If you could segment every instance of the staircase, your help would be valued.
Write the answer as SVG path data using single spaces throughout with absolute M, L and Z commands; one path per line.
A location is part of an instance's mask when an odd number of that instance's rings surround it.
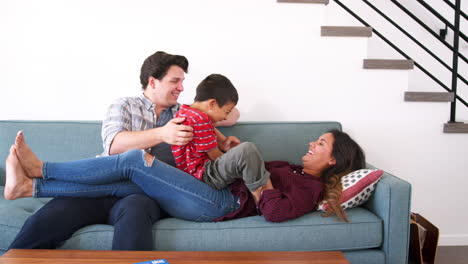
M 466 83 L 468 82 L 457 72 L 457 61 L 452 68 L 440 59 L 403 29 L 370 3 L 366 0 L 362 0 L 378 13 L 400 30 L 404 32 L 409 38 L 418 43 L 418 45 L 434 57 L 448 69 L 453 72 L 452 89 L 449 88 L 435 77 L 431 73 L 414 61 L 405 53 L 397 47 L 389 40 L 368 24 L 347 7 L 337 0 L 334 1 L 363 24 L 365 26 L 321 26 L 321 37 L 346 37 L 369 38 L 375 33 L 388 44 L 400 53 L 405 59 L 363 59 L 363 69 L 374 70 L 412 70 L 416 66 L 448 92 L 410 91 L 404 92 L 404 102 L 418 102 L 431 103 L 438 102 L 451 103 L 451 113 L 449 122 L 445 123 L 443 129 L 443 133 L 468 133 L 468 123 L 455 122 L 455 104 L 457 99 L 468 108 L 468 104 L 456 94 L 456 83 L 457 77 Z M 328 5 L 330 0 L 277 0 L 278 3 L 288 3 L 317 4 Z M 459 56 L 466 61 L 465 57 L 458 53 L 458 38 L 456 37 L 454 41 L 454 58 Z M 455 31 L 457 25 L 459 30 L 459 20 L 455 22 L 455 26 L 452 26 L 448 21 L 444 21 L 454 29 L 455 33 L 466 39 L 466 36 L 461 32 Z M 460 0 L 457 0 L 458 6 L 457 12 L 456 5 L 452 6 L 458 14 L 458 20 L 460 15 L 467 16 L 460 9 Z M 413 16 L 404 7 L 400 6 L 408 15 Z M 435 10 L 431 10 L 439 19 L 442 19 Z M 426 8 L 431 8 L 426 6 L 425 1 L 421 1 Z M 392 0 L 396 5 L 400 5 L 397 1 Z M 417 18 L 413 18 L 419 23 L 421 23 Z

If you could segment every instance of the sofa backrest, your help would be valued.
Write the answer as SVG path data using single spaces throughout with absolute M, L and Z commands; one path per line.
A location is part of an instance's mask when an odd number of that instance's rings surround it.
M 100 134 L 101 128 L 101 122 L 97 121 L 0 121 L 0 184 L 4 185 L 5 175 L 5 160 L 8 155 L 10 146 L 14 143 L 15 136 L 19 130 L 23 131 L 27 142 L 40 159 L 46 161 L 63 161 L 93 157 L 99 154 L 103 151 Z
M 307 151 L 309 147 L 308 143 L 315 140 L 321 135 L 329 130 L 334 129 L 341 130 L 341 124 L 337 122 L 241 122 L 234 126 L 220 128 L 220 131 L 227 136 L 232 135 L 236 136 L 242 141 L 249 141 L 255 143 L 261 152 L 265 161 L 278 160 L 287 161 L 296 164 L 301 164 L 301 158 Z
M 8 151 L 15 138 L 17 131 L 23 130 L 27 142 L 42 161 L 63 161 L 94 157 L 103 151 L 100 133 L 101 121 L 0 121 L 0 166 L 0 184 L 4 186 L 5 178 L 5 160 L 8 155 Z M 221 127 L 220 131 L 227 136 L 232 135 L 236 136 L 242 141 L 254 142 L 262 153 L 265 160 L 282 160 L 301 165 L 301 158 L 307 151 L 309 142 L 314 140 L 327 131 L 331 129 L 341 130 L 341 125 L 337 122 L 241 122 L 232 127 Z

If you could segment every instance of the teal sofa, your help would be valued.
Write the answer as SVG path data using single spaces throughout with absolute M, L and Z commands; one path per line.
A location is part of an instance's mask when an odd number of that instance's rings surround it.
M 251 217 L 224 222 L 212 223 L 191 222 L 173 218 L 169 218 L 158 221 L 153 227 L 154 243 L 154 250 L 177 251 L 343 251 L 350 262 L 358 264 L 375 264 L 379 263 L 398 264 L 407 263 L 411 185 L 406 182 L 388 173 L 384 173 L 372 197 L 364 206 L 347 210 L 350 223 L 341 222 L 334 217 L 322 217 L 319 212 L 313 212 L 297 219 L 280 223 L 267 222 L 260 216 Z M 48 161 L 62 161 L 92 157 L 102 151 L 100 135 L 101 123 L 94 121 L 0 121 L 0 159 L 5 160 L 18 130 L 23 130 L 29 144 L 41 159 Z M 225 135 L 235 135 L 244 141 L 248 140 L 256 143 L 266 160 L 284 160 L 300 164 L 302 155 L 306 152 L 308 143 L 330 129 L 342 129 L 339 122 L 276 123 L 240 123 L 235 126 L 221 129 Z M 46 203 L 48 199 L 25 198 L 12 201 L 5 200 L 2 195 L 0 199 L 0 254 L 4 254 L 26 220 Z M 114 227 L 107 225 L 92 225 L 79 230 L 62 245 L 62 249 L 110 250 Z M 0 164 L 0 190 L 3 194 L 5 178 L 5 162 Z

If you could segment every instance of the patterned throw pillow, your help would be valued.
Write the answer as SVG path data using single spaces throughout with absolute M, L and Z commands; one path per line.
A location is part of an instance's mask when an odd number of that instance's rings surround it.
M 344 209 L 347 209 L 359 206 L 367 201 L 373 192 L 376 186 L 378 181 L 381 177 L 383 173 L 383 170 L 371 169 L 362 169 L 350 173 L 342 177 L 341 182 L 343 187 L 343 191 L 341 203 L 341 207 Z M 328 209 L 328 203 L 324 200 L 318 205 L 318 210 L 324 212 Z

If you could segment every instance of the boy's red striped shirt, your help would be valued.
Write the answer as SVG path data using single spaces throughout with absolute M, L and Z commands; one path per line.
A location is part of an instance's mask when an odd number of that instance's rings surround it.
M 193 139 L 188 144 L 181 146 L 172 145 L 172 151 L 177 167 L 178 168 L 190 174 L 196 178 L 202 181 L 204 170 L 204 166 L 209 160 L 207 152 L 217 148 L 217 140 L 214 126 L 208 115 L 205 113 L 192 108 L 187 105 L 182 105 L 179 111 L 174 117 L 185 117 L 185 121 L 181 124 L 191 126 L 193 129 Z

